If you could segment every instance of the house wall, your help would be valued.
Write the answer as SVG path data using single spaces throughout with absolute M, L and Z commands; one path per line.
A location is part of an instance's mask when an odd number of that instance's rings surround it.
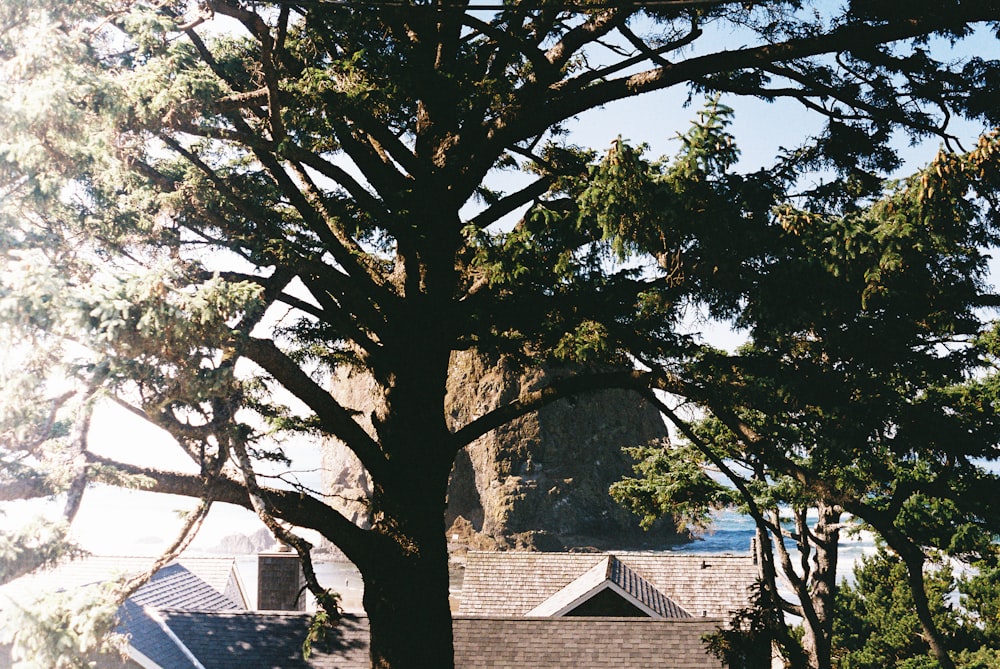
M 641 610 L 610 589 L 604 589 L 564 615 L 568 617 L 650 617 L 647 613 Z

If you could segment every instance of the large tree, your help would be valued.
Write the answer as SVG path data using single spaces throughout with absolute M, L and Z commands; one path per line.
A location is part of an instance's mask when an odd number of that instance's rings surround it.
M 898 165 L 888 143 L 895 129 L 953 140 L 949 120 L 960 115 L 995 124 L 999 115 L 991 90 L 1000 78 L 998 62 L 948 49 L 970 35 L 990 45 L 1000 10 L 992 0 L 908 3 L 740 2 L 577 3 L 515 2 L 481 7 L 468 3 L 278 1 L 6 0 L 0 8 L 0 106 L 0 176 L 4 177 L 3 305 L 17 330 L 18 354 L 47 354 L 30 389 L 34 427 L 5 433 L 5 498 L 69 492 L 68 517 L 86 481 L 97 480 L 253 507 L 306 557 L 308 547 L 286 527 L 311 527 L 341 548 L 363 573 L 374 667 L 449 667 L 452 659 L 443 514 L 447 481 L 456 453 L 478 436 L 548 401 L 607 387 L 649 388 L 659 375 L 619 371 L 635 356 L 665 364 L 686 355 L 688 340 L 676 334 L 684 305 L 700 302 L 722 317 L 739 305 L 739 264 L 725 263 L 732 231 L 751 218 L 764 216 L 803 169 L 832 169 L 850 176 L 854 199 L 880 185 L 880 172 Z M 621 142 L 602 158 L 561 142 L 563 123 L 596 107 L 674 86 L 797 102 L 825 121 L 820 131 L 780 157 L 774 171 L 736 182 L 721 176 L 736 156 L 710 117 L 688 136 L 676 162 L 655 168 Z M 358 456 L 373 481 L 370 530 L 358 528 L 302 486 L 267 485 L 254 466 L 282 455 L 265 437 L 276 431 L 336 437 Z M 444 410 L 445 384 L 452 352 L 473 348 L 504 351 L 527 360 L 555 357 L 574 363 L 572 372 L 465 425 L 451 426 Z M 98 396 L 108 396 L 169 432 L 200 467 L 200 475 L 184 475 L 105 462 L 87 449 L 87 416 Z M 362 366 L 378 385 L 379 401 L 369 431 L 329 395 L 324 372 L 338 365 Z M 51 361 L 70 360 L 71 396 Z M 497 180 L 510 168 L 524 168 L 520 180 Z
M 747 329 L 749 341 L 734 354 L 708 349 L 673 378 L 676 390 L 703 407 L 709 417 L 689 422 L 664 403 L 663 410 L 689 440 L 676 448 L 637 448 L 639 478 L 628 478 L 613 487 L 612 493 L 648 517 L 670 512 L 683 522 L 697 522 L 714 505 L 738 505 L 757 521 L 767 605 L 802 620 L 801 650 L 809 667 L 830 669 L 840 538 L 845 527 L 873 529 L 901 559 L 924 638 L 942 667 L 951 666 L 947 645 L 935 625 L 923 579 L 928 554 L 943 552 L 960 559 L 980 559 L 1000 534 L 995 490 L 1000 478 L 990 470 L 1000 458 L 1000 417 L 997 413 L 995 324 L 986 319 L 998 299 L 986 279 L 987 251 L 996 245 L 997 138 L 994 133 L 965 155 L 940 153 L 930 165 L 907 179 L 889 183 L 883 196 L 840 214 L 814 209 L 779 208 L 749 240 L 734 237 L 733 248 L 745 251 L 744 299 L 736 321 Z M 790 658 L 796 656 L 800 645 L 786 632 L 780 640 Z M 784 579 L 791 599 L 778 596 L 778 578 Z M 723 486 L 708 475 L 712 469 L 732 486 Z

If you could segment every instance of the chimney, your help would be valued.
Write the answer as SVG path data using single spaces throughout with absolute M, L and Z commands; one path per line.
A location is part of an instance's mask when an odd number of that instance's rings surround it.
M 280 545 L 274 551 L 258 553 L 257 610 L 305 611 L 305 582 L 298 554 L 289 550 L 288 546 Z

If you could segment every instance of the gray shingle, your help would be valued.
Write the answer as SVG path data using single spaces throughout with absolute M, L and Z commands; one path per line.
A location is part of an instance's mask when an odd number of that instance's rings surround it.
M 155 558 L 142 556 L 90 556 L 63 562 L 53 568 L 40 571 L 24 577 L 1 588 L 3 594 L 18 602 L 31 602 L 38 594 L 67 590 L 85 585 L 109 581 L 120 577 L 137 575 L 151 568 Z M 240 608 L 247 607 L 240 591 L 242 587 L 233 557 L 193 557 L 183 556 L 163 569 L 167 570 L 178 564 L 216 591 L 225 595 Z
M 160 669 L 196 669 L 196 665 L 189 659 L 161 624 L 156 613 L 137 604 L 129 599 L 118 609 L 119 625 L 118 631 L 129 636 L 130 646 L 146 657 L 154 660 Z
M 454 630 L 456 669 L 569 669 L 706 669 L 721 668 L 721 663 L 706 652 L 702 636 L 716 630 L 722 623 L 720 619 L 700 618 L 655 619 L 651 618 L 469 618 L 459 617 L 454 620 Z
M 706 618 L 661 619 L 639 618 L 550 618 L 546 619 L 458 617 L 454 620 L 455 669 L 611 669 L 621 667 L 636 669 L 720 669 L 720 662 L 706 653 L 702 637 L 718 628 L 722 620 Z M 366 618 L 345 618 L 327 641 L 314 647 L 314 653 L 307 662 L 300 653 L 310 616 L 301 613 L 205 612 L 163 611 L 163 617 L 172 630 L 208 669 L 368 669 L 368 626 Z
M 218 589 L 189 569 L 187 562 L 183 563 L 175 562 L 164 567 L 155 573 L 150 580 L 136 591 L 131 598 L 137 605 L 159 608 L 171 607 L 192 610 L 233 610 L 245 608 L 225 595 L 223 591 Z
M 333 629 L 329 630 L 324 640 L 315 643 L 309 661 L 303 658 L 302 645 L 308 630 L 310 614 L 297 612 L 189 611 L 171 609 L 159 612 L 167 626 L 206 669 L 362 669 L 368 669 L 369 663 L 367 618 L 344 617 Z
M 523 616 L 605 559 L 605 554 L 577 553 L 504 552 L 469 552 L 459 612 L 466 615 L 483 616 Z M 747 605 L 749 590 L 757 576 L 757 567 L 750 556 L 706 555 L 667 553 L 615 552 L 614 557 L 658 591 L 695 617 L 729 617 L 732 612 Z
M 164 628 L 156 609 L 167 607 L 204 611 L 235 611 L 243 608 L 180 563 L 172 563 L 157 571 L 148 582 L 139 588 L 118 610 L 119 622 L 118 631 L 129 636 L 130 645 L 148 658 L 154 658 L 161 669 L 191 669 L 195 666 L 177 645 Z M 215 581 L 221 583 L 221 578 Z

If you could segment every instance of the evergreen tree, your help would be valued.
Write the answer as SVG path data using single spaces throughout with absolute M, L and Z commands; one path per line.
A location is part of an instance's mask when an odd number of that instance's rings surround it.
M 996 300 L 985 283 L 986 249 L 995 243 L 996 136 L 989 136 L 967 155 L 940 154 L 929 167 L 898 183 L 889 183 L 883 197 L 838 214 L 779 206 L 749 244 L 734 236 L 733 248 L 754 248 L 758 255 L 746 261 L 744 302 L 736 319 L 750 333 L 750 342 L 735 354 L 708 350 L 675 375 L 670 389 L 705 408 L 707 419 L 687 422 L 660 400 L 663 411 L 682 431 L 689 442 L 676 448 L 636 448 L 638 477 L 625 479 L 611 491 L 648 519 L 668 513 L 684 524 L 698 523 L 712 506 L 736 505 L 753 516 L 757 524 L 767 605 L 797 616 L 804 626 L 801 643 L 788 632 L 778 635 L 789 659 L 803 652 L 810 667 L 830 668 L 839 543 L 844 528 L 862 524 L 878 533 L 902 560 L 924 638 L 942 667 L 952 666 L 942 631 L 937 630 L 922 579 L 928 554 L 939 551 L 970 562 L 984 557 L 1000 532 L 994 490 L 1000 480 L 989 468 L 999 458 L 1000 418 L 996 412 L 994 325 L 982 320 Z M 785 580 L 793 600 L 778 596 L 778 579 Z M 734 487 L 725 487 L 707 474 L 714 468 Z
M 720 317 L 736 312 L 748 255 L 730 244 L 744 222 L 768 217 L 784 186 L 808 169 L 830 169 L 850 176 L 846 204 L 879 188 L 882 172 L 899 164 L 887 143 L 895 129 L 954 140 L 948 121 L 957 114 L 995 125 L 1000 114 L 991 91 L 1000 75 L 999 63 L 977 54 L 956 58 L 947 47 L 1000 20 L 993 0 L 833 5 L 800 1 L 636 4 L 519 2 L 487 7 L 456 3 L 199 0 L 6 0 L 0 7 L 0 177 L 4 182 L 0 306 L 17 332 L 18 356 L 41 372 L 27 399 L 39 426 L 4 442 L 4 499 L 66 492 L 68 519 L 88 481 L 137 486 L 205 500 L 184 528 L 194 530 L 211 502 L 229 502 L 253 509 L 308 562 L 308 545 L 289 528 L 310 527 L 340 547 L 364 575 L 373 667 L 448 667 L 453 665 L 443 515 L 447 481 L 456 453 L 478 436 L 550 401 L 604 387 L 647 389 L 664 383 L 664 374 L 619 371 L 636 358 L 667 364 L 693 354 L 690 340 L 676 333 L 685 304 L 703 304 Z M 621 141 L 602 157 L 562 142 L 563 123 L 598 106 L 673 86 L 704 92 L 796 100 L 825 121 L 823 131 L 780 159 L 773 172 L 739 179 L 724 174 L 736 155 L 711 115 L 688 137 L 678 161 L 657 165 Z M 302 485 L 275 485 L 258 477 L 258 463 L 283 461 L 274 434 L 335 436 L 357 455 L 373 481 L 370 528 L 359 528 Z M 451 353 L 469 348 L 572 362 L 576 371 L 462 426 L 450 425 L 443 406 Z M 110 463 L 89 452 L 86 429 L 94 400 L 105 395 L 169 432 L 200 469 L 196 476 Z M 363 367 L 376 382 L 379 406 L 368 430 L 327 392 L 327 371 L 345 365 Z M 510 168 L 524 168 L 528 181 L 499 191 L 494 177 Z M 64 372 L 75 383 L 66 401 L 52 401 Z
M 854 569 L 854 581 L 844 585 L 838 593 L 834 632 L 834 665 L 839 669 L 859 669 L 879 667 L 936 669 L 940 666 L 931 653 L 917 617 L 911 590 L 907 585 L 907 567 L 898 557 L 881 546 L 875 554 L 865 557 Z M 988 669 L 1000 665 L 1000 639 L 996 635 L 995 625 L 982 613 L 995 610 L 1000 600 L 1000 591 L 995 586 L 995 570 L 984 564 L 957 578 L 948 562 L 933 559 L 925 573 L 924 580 L 930 608 L 938 629 L 942 631 L 958 666 L 964 669 Z

